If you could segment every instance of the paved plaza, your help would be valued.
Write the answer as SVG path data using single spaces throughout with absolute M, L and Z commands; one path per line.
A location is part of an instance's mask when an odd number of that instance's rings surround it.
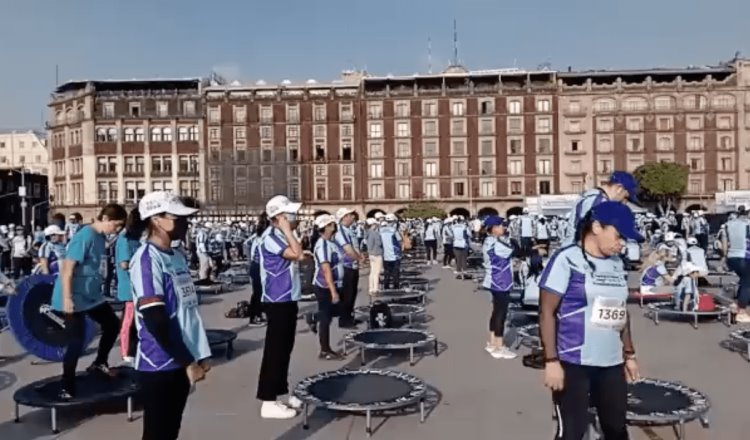
M 515 361 L 494 360 L 484 350 L 490 306 L 486 293 L 476 292 L 473 282 L 455 280 L 451 272 L 432 266 L 425 275 L 436 281 L 427 308 L 428 316 L 423 326 L 436 335 L 444 347 L 438 358 L 429 353 L 410 368 L 407 356 L 371 356 L 373 366 L 402 370 L 419 376 L 432 387 L 432 407 L 424 424 L 420 424 L 418 413 L 384 419 L 374 417 L 375 439 L 488 439 L 543 440 L 552 438 L 555 425 L 552 419 L 549 392 L 542 386 L 542 372 L 523 367 L 520 356 Z M 227 361 L 219 355 L 206 380 L 200 383 L 188 403 L 183 422 L 181 440 L 283 439 L 365 439 L 364 417 L 317 411 L 311 417 L 309 431 L 303 431 L 301 418 L 285 421 L 266 421 L 259 418 L 259 402 L 254 398 L 265 329 L 244 327 L 245 320 L 224 318 L 224 313 L 238 301 L 249 298 L 249 288 L 206 299 L 201 311 L 209 328 L 235 329 L 239 333 L 234 360 Z M 745 440 L 750 438 L 750 419 L 745 401 L 750 394 L 750 363 L 719 346 L 730 330 L 720 323 L 704 323 L 696 331 L 687 323 L 664 322 L 656 327 L 635 304 L 631 308 L 633 332 L 643 376 L 681 381 L 707 394 L 711 398 L 710 429 L 703 429 L 697 421 L 688 425 L 687 438 L 691 440 Z M 0 354 L 11 358 L 0 362 L 0 440 L 60 439 L 73 440 L 85 439 L 128 440 L 140 437 L 140 411 L 132 424 L 126 421 L 124 403 L 95 409 L 60 411 L 58 418 L 61 433 L 55 436 L 50 433 L 48 410 L 22 408 L 22 424 L 13 423 L 13 391 L 22 385 L 60 372 L 59 364 L 31 365 L 32 358 L 21 353 L 9 332 L 0 335 Z M 347 361 L 331 362 L 317 360 L 317 337 L 300 321 L 292 361 L 290 385 L 311 374 L 346 366 L 359 367 L 359 358 L 352 353 Z M 631 429 L 631 439 L 675 439 L 670 428 Z M 331 339 L 338 342 L 345 333 L 334 327 Z M 79 369 L 87 366 L 92 360 L 91 354 L 79 363 Z M 113 350 L 111 364 L 117 364 L 117 350 Z M 313 306 L 305 303 L 303 309 Z

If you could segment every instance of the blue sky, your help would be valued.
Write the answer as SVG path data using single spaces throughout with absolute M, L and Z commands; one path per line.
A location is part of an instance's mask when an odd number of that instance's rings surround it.
M 452 19 L 458 20 L 460 61 L 470 69 L 509 67 L 533 68 L 548 61 L 557 69 L 624 68 L 711 64 L 731 58 L 737 50 L 750 58 L 750 0 L 532 0 L 520 1 L 498 0 L 264 0 L 0 0 L 0 128 L 39 127 L 48 97 L 55 84 L 55 64 L 59 65 L 60 80 L 93 78 L 177 77 L 204 76 L 216 69 L 231 79 L 278 81 L 285 79 L 300 81 L 313 78 L 323 81 L 337 78 L 342 69 L 363 68 L 374 74 L 409 74 L 428 70 L 427 39 L 432 38 L 433 63 L 436 70 L 446 66 L 452 55 Z

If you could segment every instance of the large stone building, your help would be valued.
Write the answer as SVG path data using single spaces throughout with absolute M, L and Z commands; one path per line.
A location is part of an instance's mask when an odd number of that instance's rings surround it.
M 43 174 L 47 174 L 47 169 L 49 164 L 49 160 L 45 134 L 32 130 L 8 130 L 4 131 L 0 131 L 0 170 L 7 169 L 19 169 L 23 168 L 32 173 Z
M 179 81 L 73 82 L 59 87 L 52 102 L 51 144 L 57 207 L 84 209 L 108 201 L 133 202 L 147 189 L 170 188 L 205 199 L 209 210 L 226 214 L 259 211 L 269 196 L 284 192 L 303 201 L 310 212 L 346 205 L 364 214 L 375 209 L 395 211 L 415 201 L 433 200 L 449 211 L 460 209 L 475 213 L 488 208 L 503 212 L 519 206 L 548 203 L 555 195 L 576 194 L 601 183 L 613 169 L 631 170 L 648 161 L 674 161 L 689 165 L 691 171 L 684 206 L 696 204 L 711 208 L 717 192 L 750 189 L 750 151 L 750 61 L 737 60 L 718 66 L 701 68 L 571 72 L 506 70 L 470 71 L 454 65 L 441 74 L 378 77 L 348 73 L 330 85 L 316 82 L 242 85 L 205 84 L 198 80 Z

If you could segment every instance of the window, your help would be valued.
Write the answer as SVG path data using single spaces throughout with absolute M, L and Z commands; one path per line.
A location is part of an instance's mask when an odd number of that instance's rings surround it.
M 542 118 L 537 118 L 536 125 L 536 131 L 540 133 L 549 133 L 551 130 L 551 119 L 546 117 Z
M 594 102 L 594 110 L 597 112 L 611 112 L 615 110 L 616 106 L 615 101 L 611 99 L 601 99 Z
M 465 135 L 465 122 L 462 118 L 457 120 L 452 120 L 451 123 L 451 135 L 457 136 L 461 136 Z
M 399 183 L 398 186 L 398 198 L 401 199 L 408 199 L 411 197 L 410 184 L 408 183 Z
M 370 166 L 369 171 L 370 169 L 369 177 L 372 178 L 382 178 L 383 176 L 383 164 L 381 163 L 371 163 Z
M 599 173 L 608 173 L 612 172 L 612 161 L 608 159 L 602 159 L 604 160 L 599 160 L 598 169 Z
M 690 170 L 693 171 L 702 171 L 702 168 L 701 159 L 697 158 L 692 158 L 689 160 L 690 166 Z
M 369 144 L 369 155 L 371 157 L 383 157 L 383 149 L 382 144 L 378 143 L 373 143 Z
M 325 160 L 326 156 L 326 151 L 325 146 L 323 141 L 319 140 L 318 139 L 315 143 L 315 155 L 314 159 L 317 161 L 321 161 Z
M 383 184 L 381 183 L 370 183 L 369 186 L 369 198 L 372 199 L 383 199 L 384 197 L 383 188 Z
M 668 96 L 656 97 L 654 101 L 654 106 L 656 110 L 672 110 L 675 106 L 675 102 L 674 98 Z
M 464 176 L 467 175 L 467 169 L 466 162 L 463 160 L 456 160 L 452 161 L 452 175 Z
M 105 157 L 100 156 L 98 157 L 97 158 L 97 172 L 100 173 L 107 173 L 107 158 Z
M 292 200 L 300 200 L 300 190 L 299 181 L 297 180 L 291 180 L 288 184 L 289 198 Z
M 734 102 L 735 100 L 733 96 L 724 94 L 726 95 L 719 95 L 714 97 L 712 101 L 712 107 L 720 109 L 726 109 L 734 107 Z
M 698 194 L 702 193 L 702 181 L 697 179 L 695 180 L 690 180 L 689 188 L 691 193 Z
M 125 184 L 126 190 L 125 194 L 125 198 L 126 202 L 128 202 L 132 203 L 136 201 L 136 187 L 135 182 L 131 181 L 126 181 Z
M 196 112 L 195 102 L 193 101 L 184 101 L 182 104 L 183 114 L 186 116 L 195 116 Z
M 511 195 L 518 195 L 522 194 L 522 182 L 517 181 L 514 181 L 510 182 L 510 191 Z
M 427 120 L 429 121 L 423 121 L 423 131 L 425 136 L 436 136 L 438 133 L 437 125 L 437 121 L 431 120 Z
M 114 174 L 118 173 L 117 172 L 117 158 L 115 157 L 108 157 L 108 164 L 107 162 L 108 168 L 107 172 Z M 77 159 L 80 161 L 76 164 L 78 165 L 74 170 L 74 174 L 81 174 L 82 169 L 81 171 L 80 165 L 81 165 L 80 159 Z
M 439 154 L 438 151 L 438 145 L 436 141 L 425 141 L 423 145 L 423 155 L 426 156 L 436 156 Z
M 648 109 L 648 102 L 643 98 L 637 98 L 633 97 L 635 98 L 630 98 L 626 99 L 623 103 L 623 111 L 644 111 Z
M 345 142 L 346 143 L 342 143 L 342 155 L 341 159 L 345 161 L 349 161 L 353 159 L 352 152 L 352 147 L 351 143 Z
M 552 154 L 551 141 L 551 139 L 547 138 L 538 138 L 537 141 L 537 153 L 540 154 Z
M 135 140 L 135 132 L 133 128 L 125 128 L 124 131 L 124 142 L 134 142 Z
M 153 127 L 151 130 L 151 142 L 161 142 L 163 137 L 162 136 L 162 129 L 159 127 Z
M 169 113 L 169 106 L 167 102 L 163 102 L 159 101 L 161 102 L 157 102 L 156 109 L 156 115 L 159 117 L 167 117 Z
M 480 174 L 483 175 L 491 175 L 495 174 L 494 166 L 495 164 L 493 160 L 482 160 L 480 163 Z
M 274 190 L 274 184 L 273 180 L 269 179 L 263 179 L 261 182 L 261 195 L 263 199 L 267 199 L 273 196 Z M 321 182 L 317 180 L 315 184 L 316 188 L 316 199 L 325 199 L 325 184 L 323 181 L 322 194 L 321 193 Z
M 273 112 L 271 107 L 269 106 L 262 106 L 260 109 L 260 122 L 264 124 L 268 124 L 273 123 Z
M 480 115 L 490 115 L 494 114 L 494 101 L 490 100 L 484 100 L 479 103 L 479 111 Z
M 144 173 L 144 168 L 145 160 L 143 156 L 136 156 L 135 161 L 135 169 L 136 173 Z M 163 168 L 165 172 L 171 172 L 171 156 L 164 156 L 163 161 Z
M 722 115 L 717 118 L 717 128 L 722 129 L 731 129 L 733 124 L 732 123 L 732 116 L 726 115 Z
M 724 135 L 719 138 L 719 147 L 722 149 L 732 149 L 733 147 L 733 138 L 730 136 Z
M 135 118 L 139 118 L 141 113 L 141 108 L 140 103 L 135 102 L 131 102 L 130 104 L 129 102 L 129 112 L 130 116 Z
M 351 125 L 346 124 L 340 126 L 340 135 L 343 137 L 352 137 L 353 135 L 353 126 Z
M 628 118 L 626 124 L 626 126 L 627 130 L 634 131 L 641 131 L 642 129 L 642 119 L 640 118 Z
M 451 143 L 451 154 L 453 155 L 462 156 L 467 154 L 465 141 L 461 140 L 453 140 Z
M 600 138 L 598 142 L 598 151 L 603 152 L 611 152 L 612 150 L 612 142 L 610 138 Z
M 581 112 L 581 106 L 579 101 L 572 101 L 568 103 L 567 109 L 568 113 L 573 114 L 577 114 Z
M 233 115 L 234 123 L 245 123 L 246 121 L 246 107 L 244 106 L 235 106 L 233 109 Z
M 628 146 L 630 151 L 633 152 L 637 152 L 641 151 L 641 139 L 639 138 L 630 138 L 628 142 Z
M 706 100 L 705 96 L 699 95 L 692 95 L 686 96 L 683 100 L 683 104 L 686 109 L 697 109 L 701 110 L 706 108 Z
M 396 128 L 397 128 L 396 132 L 396 136 L 399 137 L 408 137 L 409 135 L 409 123 L 407 122 L 398 122 Z
M 324 104 L 316 104 L 313 108 L 313 120 L 317 122 L 325 122 L 326 120 L 326 108 Z
M 522 154 L 523 152 L 522 142 L 521 139 L 510 139 L 509 142 L 509 154 L 515 155 L 518 154 Z
M 143 128 L 139 127 L 135 129 L 135 141 L 138 142 L 144 142 L 145 140 L 145 132 Z
M 658 143 L 658 149 L 664 151 L 668 151 L 672 149 L 672 141 L 671 137 L 663 136 L 659 138 Z
M 210 107 L 208 111 L 208 117 L 209 123 L 220 123 L 220 109 L 217 107 Z
M 324 125 L 314 125 L 313 128 L 313 136 L 316 137 L 326 137 L 326 126 Z
M 163 171 L 162 166 L 162 160 L 160 156 L 153 156 L 152 158 L 151 171 L 155 173 L 159 173 Z M 126 171 L 130 166 L 131 171 L 134 163 L 134 157 L 126 157 Z M 127 159 L 132 159 L 129 164 Z
M 698 130 L 702 129 L 703 123 L 703 117 L 701 116 L 689 116 L 686 124 L 688 129 L 693 130 Z
M 407 157 L 411 156 L 411 144 L 408 142 L 398 142 L 397 145 L 397 157 Z
M 547 159 L 537 160 L 537 174 L 547 175 L 552 174 L 552 167 L 551 160 Z
M 374 138 L 381 138 L 382 136 L 382 127 L 381 123 L 377 122 L 379 123 L 370 123 L 369 128 L 369 137 Z
M 106 182 L 98 182 L 97 185 L 97 189 L 98 199 L 101 203 L 107 201 L 108 189 L 108 183 Z
M 734 180 L 732 179 L 723 179 L 721 180 L 723 191 L 730 191 L 734 190 Z
M 295 123 L 299 122 L 299 109 L 298 105 L 288 105 L 287 108 L 286 121 L 289 123 Z
M 438 184 L 434 182 L 428 182 L 424 184 L 424 195 L 426 198 L 430 198 L 434 199 L 439 197 Z
M 344 179 L 342 182 L 342 200 L 354 200 L 354 185 L 352 179 Z
M 456 101 L 451 103 L 451 115 L 454 116 L 463 116 L 464 114 L 464 103 L 459 101 Z
M 538 182 L 539 188 L 539 194 L 545 194 L 543 195 L 551 194 L 551 182 L 549 181 L 540 181 Z
M 382 105 L 379 103 L 370 103 L 368 106 L 368 118 L 371 119 L 381 119 L 382 117 Z
M 671 130 L 672 128 L 672 119 L 668 117 L 660 117 L 657 122 L 657 126 L 658 130 Z
M 612 131 L 613 129 L 613 120 L 608 118 L 598 118 L 597 121 L 597 129 L 600 131 Z
M 163 129 L 163 141 L 167 142 L 171 142 L 173 140 L 172 129 L 168 127 L 167 127 Z
M 286 128 L 288 138 L 298 138 L 299 136 L 299 126 L 295 125 L 288 125 Z
M 189 139 L 189 132 L 188 127 L 187 127 L 181 126 L 183 127 L 178 127 L 178 141 L 188 141 Z
M 551 101 L 547 99 L 541 99 L 536 101 L 536 106 L 537 112 L 550 112 L 551 110 Z
M 352 176 L 354 175 L 353 166 L 351 165 L 342 165 L 342 170 L 341 174 L 344 176 Z M 296 167 L 292 168 L 296 170 Z
M 571 120 L 569 121 L 568 122 L 568 131 L 572 133 L 579 133 L 582 131 L 581 128 L 581 121 L 579 120 Z
M 489 156 L 494 155 L 494 144 L 493 139 L 481 139 L 480 142 L 480 155 L 485 156 Z
M 572 192 L 577 193 L 581 193 L 582 191 L 582 183 L 579 181 L 572 181 L 571 184 L 571 188 Z
M 508 102 L 508 113 L 511 114 L 521 114 L 522 112 L 522 105 L 520 101 L 514 100 Z
M 409 117 L 410 110 L 409 108 L 409 104 L 408 102 L 400 101 L 395 104 L 395 115 L 400 118 Z
M 108 102 L 103 104 L 103 117 L 106 118 L 113 118 L 115 114 L 115 107 L 114 103 L 110 102 Z
M 209 139 L 213 141 L 217 141 L 220 140 L 220 129 L 216 128 L 210 128 L 209 131 Z
M 343 121 L 351 121 L 353 118 L 352 105 L 350 104 L 342 104 L 340 108 L 340 119 Z
M 494 119 L 488 118 L 484 118 L 486 119 L 480 119 L 479 124 L 479 130 L 480 134 L 493 134 L 494 132 Z
M 465 182 L 454 182 L 453 185 L 453 195 L 458 197 L 465 196 Z
M 702 138 L 701 136 L 692 136 L 689 138 L 688 149 L 693 150 L 701 150 L 703 149 L 703 145 Z
M 426 101 L 428 102 L 423 102 L 422 112 L 422 116 L 427 117 L 436 117 L 438 114 L 437 107 L 437 103 L 433 101 Z
M 437 162 L 433 161 L 425 161 L 423 165 L 423 176 L 428 177 L 436 177 L 438 174 L 438 166 Z
M 273 136 L 272 127 L 268 126 L 261 126 L 260 129 L 260 135 L 261 139 L 271 139 Z
M 494 182 L 488 181 L 484 181 L 480 183 L 480 196 L 483 197 L 492 197 L 495 195 L 494 192 Z
M 523 162 L 520 160 L 512 160 L 508 162 L 508 174 L 511 175 L 523 175 Z

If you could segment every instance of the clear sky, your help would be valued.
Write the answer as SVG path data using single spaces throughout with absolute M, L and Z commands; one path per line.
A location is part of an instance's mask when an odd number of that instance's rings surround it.
M 750 0 L 338 0 L 0 0 L 0 128 L 40 127 L 46 103 L 55 84 L 55 65 L 59 65 L 59 80 L 79 79 L 206 76 L 214 69 L 229 79 L 275 82 L 285 79 L 300 81 L 312 78 L 322 81 L 336 79 L 342 69 L 365 68 L 373 74 L 409 74 L 428 71 L 427 40 L 431 37 L 434 71 L 444 68 L 452 58 L 453 18 L 458 20 L 460 62 L 470 69 L 510 67 L 533 68 L 547 62 L 558 69 L 661 67 L 712 64 L 732 58 L 737 50 L 750 58 Z

